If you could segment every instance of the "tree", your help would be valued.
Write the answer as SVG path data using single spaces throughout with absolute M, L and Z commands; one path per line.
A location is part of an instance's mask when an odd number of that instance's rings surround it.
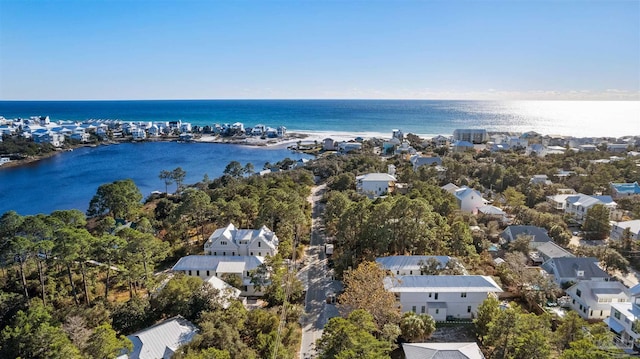
M 611 229 L 609 219 L 609 209 L 601 204 L 596 204 L 587 210 L 582 229 L 585 233 L 585 239 L 602 240 L 608 237 Z
M 400 328 L 402 333 L 402 337 L 406 339 L 410 342 L 423 341 L 430 337 L 436 329 L 435 322 L 431 316 L 427 314 L 419 314 L 409 311 L 410 312 L 405 312 L 400 320 Z
M 497 317 L 500 312 L 500 303 L 497 298 L 493 296 L 489 296 L 483 303 L 478 306 L 476 318 L 474 319 L 474 323 L 476 331 L 476 336 L 482 344 L 489 332 L 489 324 L 493 319 Z
M 243 176 L 244 170 L 240 162 L 236 161 L 232 161 L 227 164 L 227 165 L 224 170 L 223 173 L 230 176 L 234 178 L 240 178 Z
M 503 193 L 505 204 L 508 207 L 514 208 L 525 205 L 525 195 L 518 191 L 512 187 L 508 187 Z
M 121 335 L 117 335 L 109 323 L 103 323 L 95 329 L 89 338 L 85 353 L 91 358 L 97 359 L 117 357 L 123 349 L 130 351 L 133 349 L 133 345 L 129 339 Z
M 378 328 L 382 328 L 386 323 L 397 323 L 399 319 L 400 315 L 399 307 L 396 301 L 394 294 L 386 290 L 383 283 L 386 276 L 385 271 L 374 262 L 363 262 L 354 270 L 349 271 L 345 273 L 343 282 L 345 287 L 344 292 L 338 297 L 339 307 L 344 314 L 348 314 L 359 309 L 363 309 L 372 315 Z
M 141 206 L 142 195 L 134 182 L 130 179 L 126 179 L 107 184 L 101 185 L 91 200 L 86 214 L 90 217 L 98 217 L 104 215 L 110 215 L 114 218 L 132 219 L 133 216 Z
M 163 170 L 162 170 L 159 175 L 159 178 L 164 181 L 165 185 L 165 193 L 168 193 L 168 186 L 172 184 L 173 184 L 173 175 L 171 171 Z
M 555 331 L 554 342 L 558 351 L 562 351 L 570 347 L 570 343 L 582 339 L 584 335 L 583 327 L 587 326 L 587 322 L 583 319 L 574 311 L 569 311 L 562 319 L 560 324 Z
M 362 358 L 373 359 L 378 359 L 387 358 L 392 346 L 389 342 L 376 339 L 373 333 L 375 331 L 376 325 L 371 315 L 363 310 L 355 310 L 346 318 L 337 317 L 331 318 L 325 327 L 321 338 L 316 341 L 316 350 L 320 359 L 331 359 L 335 358 L 348 359 Z
M 186 177 L 186 171 L 185 171 L 180 167 L 178 167 L 171 171 L 171 177 L 176 184 L 176 192 L 177 192 L 182 188 L 184 180 Z
M 179 221 L 181 216 L 182 217 L 188 218 L 194 226 L 199 226 L 202 240 L 205 239 L 204 227 L 207 220 L 212 213 L 213 209 L 209 195 L 205 192 L 194 188 L 188 188 L 183 192 L 181 204 L 176 208 L 175 213 L 178 218 L 175 219 Z

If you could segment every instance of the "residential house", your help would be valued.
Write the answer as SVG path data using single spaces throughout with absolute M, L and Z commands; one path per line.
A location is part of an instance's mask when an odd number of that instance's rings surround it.
M 631 239 L 636 240 L 640 239 L 640 220 L 632 220 L 628 221 L 616 222 L 611 222 L 610 239 L 615 240 L 619 240 L 623 238 L 624 231 L 628 228 L 630 231 Z
M 476 144 L 486 143 L 489 139 L 488 132 L 484 129 L 456 129 L 453 133 L 453 139 L 457 141 L 466 141 L 471 143 Z
M 609 152 L 620 153 L 626 153 L 629 147 L 629 144 L 625 143 L 614 143 L 612 144 L 607 144 L 607 151 Z
M 239 277 L 242 282 L 241 294 L 245 296 L 252 296 L 263 294 L 257 290 L 251 280 L 251 272 L 264 263 L 264 258 L 255 256 L 223 256 L 201 255 L 190 255 L 181 258 L 172 268 L 172 272 L 181 273 L 191 276 L 198 276 L 204 280 L 208 280 L 213 276 L 220 278 L 232 275 Z
M 132 352 L 119 356 L 118 359 L 128 358 L 131 359 L 171 359 L 178 348 L 191 342 L 198 331 L 197 327 L 187 320 L 180 316 L 176 316 L 126 337 L 132 342 L 133 346 Z
M 580 152 L 593 152 L 597 151 L 597 146 L 596 146 L 592 144 L 582 144 L 584 145 L 579 145 L 578 148 Z
M 549 274 L 553 275 L 556 283 L 561 286 L 565 283 L 571 282 L 588 281 L 607 281 L 611 278 L 607 273 L 598 266 L 598 259 L 594 257 L 560 257 L 558 258 L 553 258 L 544 263 L 542 266 Z
M 238 289 L 232 286 L 223 280 L 215 276 L 212 276 L 205 279 L 204 281 L 208 283 L 219 292 L 217 300 L 218 300 L 220 305 L 226 310 L 231 304 L 233 300 L 240 300 L 241 291 Z M 242 299 L 246 301 L 246 297 Z
M 393 192 L 397 180 L 394 176 L 386 173 L 370 173 L 356 177 L 356 188 L 359 193 L 367 195 L 370 198 L 376 198 Z
M 432 143 L 434 147 L 440 148 L 441 147 L 445 147 L 449 146 L 450 142 L 450 139 L 451 138 L 440 135 L 434 136 L 436 137 L 431 138 L 431 143 Z
M 375 260 L 381 267 L 395 275 L 424 275 L 422 268 L 423 266 L 431 261 L 436 261 L 438 264 L 438 269 L 444 269 L 451 258 L 448 256 L 438 256 L 416 255 L 398 255 L 396 256 L 379 257 Z
M 636 196 L 640 197 L 640 186 L 637 181 L 633 183 L 610 183 L 611 194 L 612 198 L 616 199 L 625 197 L 629 197 Z
M 281 138 L 286 136 L 287 128 L 284 126 L 279 126 L 276 131 L 277 137 L 279 137 Z
M 430 342 L 428 343 L 402 343 L 402 347 L 405 359 L 486 359 L 476 342 L 446 342 L 440 343 Z
M 552 239 L 548 236 L 547 231 L 543 228 L 535 226 L 527 225 L 510 225 L 501 233 L 502 243 L 510 243 L 522 236 L 526 236 L 532 238 L 529 245 L 531 249 L 535 249 L 537 247 L 541 244 L 552 241 Z
M 355 151 L 361 150 L 362 146 L 362 143 L 356 142 L 341 142 L 338 146 L 338 148 L 339 152 L 344 153 L 349 153 Z
M 137 127 L 132 129 L 131 128 L 131 133 L 133 140 L 144 140 L 146 137 L 146 131 L 142 129 Z
M 488 217 L 491 217 L 497 220 L 502 223 L 507 223 L 508 221 L 506 212 L 505 212 L 501 209 L 495 206 L 491 205 L 484 205 L 486 206 L 479 207 L 477 211 L 478 214 L 481 214 Z
M 470 142 L 466 141 L 455 141 L 451 146 L 453 152 L 465 152 L 469 150 L 473 150 L 474 149 L 474 145 Z
M 384 285 L 387 290 L 395 294 L 403 312 L 411 311 L 421 314 L 429 314 L 437 321 L 444 321 L 450 318 L 463 319 L 470 319 L 474 317 L 480 304 L 490 295 L 503 291 L 490 276 L 472 275 L 416 275 L 408 276 L 385 277 Z
M 460 187 L 456 189 L 448 184 L 440 188 L 444 189 L 451 193 L 456 197 L 457 203 L 461 211 L 476 214 L 479 208 L 486 206 L 488 202 L 482 197 L 482 194 L 478 191 L 465 186 Z M 451 190 L 447 190 L 445 187 L 449 188 Z
M 392 138 L 399 139 L 397 140 L 401 141 L 404 139 L 404 135 L 402 131 L 398 129 L 393 129 L 392 132 Z
M 412 163 L 414 171 L 417 171 L 419 167 L 424 166 L 431 166 L 435 167 L 438 166 L 442 166 L 442 159 L 439 157 L 426 157 L 417 155 L 410 157 L 410 162 Z
M 566 294 L 571 298 L 570 307 L 578 313 L 583 319 L 590 320 L 607 318 L 610 313 L 612 303 L 625 303 L 629 301 L 629 293 L 628 288 L 621 283 L 616 281 L 582 281 L 575 284 L 566 290 Z
M 264 226 L 257 230 L 251 229 L 237 229 L 233 224 L 229 224 L 228 226 L 215 230 L 205 243 L 204 248 L 205 255 L 220 256 L 256 256 L 261 257 L 270 256 L 274 256 L 277 252 L 279 240 L 273 231 Z
M 611 303 L 610 317 L 604 320 L 604 321 L 617 335 L 613 342 L 620 347 L 627 349 L 634 348 L 635 344 L 640 338 L 640 329 L 637 324 L 640 319 L 640 284 L 629 289 L 630 299 L 628 302 L 623 302 Z
M 550 204 L 555 210 L 564 212 L 566 208 L 567 200 L 568 197 L 577 195 L 576 194 L 574 190 L 573 193 L 563 194 L 559 194 L 551 196 L 547 196 L 546 198 L 546 202 Z
M 0 157 L 0 166 L 4 165 L 2 164 L 6 164 L 10 162 L 11 162 L 10 158 L 8 157 Z
M 556 244 L 555 242 L 550 241 L 548 242 L 542 243 L 537 246 L 535 250 L 539 255 L 543 263 L 544 262 L 548 261 L 553 258 L 570 257 L 576 257 L 572 253 L 564 249 Z
M 39 131 L 33 134 L 33 139 L 35 143 L 48 143 L 56 147 L 61 147 L 65 140 L 64 135 L 50 131 L 45 130 L 44 132 Z
M 577 195 L 568 196 L 566 200 L 565 213 L 571 216 L 575 220 L 580 223 L 583 222 L 588 210 L 595 205 L 598 204 L 604 205 L 613 215 L 613 210 L 615 210 L 617 205 L 613 200 L 611 196 L 591 196 L 583 194 L 575 194 Z
M 529 183 L 535 185 L 541 184 L 542 185 L 551 185 L 552 183 L 549 179 L 547 175 L 543 174 L 539 175 L 535 175 L 530 179 Z
M 337 142 L 331 138 L 324 138 L 322 142 L 324 151 L 333 151 L 337 150 Z

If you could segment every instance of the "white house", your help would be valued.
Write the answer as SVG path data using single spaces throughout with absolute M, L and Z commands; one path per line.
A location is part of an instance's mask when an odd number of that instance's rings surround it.
M 629 228 L 632 239 L 636 240 L 640 239 L 640 220 L 632 220 L 628 221 L 616 222 L 611 222 L 610 239 L 617 240 L 622 239 L 625 229 Z
M 414 171 L 417 171 L 419 167 L 424 166 L 431 166 L 435 167 L 438 166 L 442 166 L 442 160 L 441 158 L 437 156 L 433 157 L 426 157 L 417 155 L 410 157 L 410 161 L 412 164 Z
M 257 256 L 261 257 L 268 256 L 272 256 L 276 254 L 279 241 L 274 232 L 264 226 L 257 230 L 251 229 L 237 229 L 232 223 L 227 226 L 218 229 L 209 237 L 204 246 L 205 255 L 222 256 Z
M 629 291 L 622 283 L 615 281 L 582 281 L 575 284 L 566 290 L 566 294 L 571 298 L 570 307 L 578 313 L 583 318 L 587 320 L 598 319 L 603 319 L 609 316 L 612 303 L 624 303 L 629 301 Z
M 616 209 L 617 203 L 613 201 L 612 196 L 591 196 L 583 194 L 578 194 L 566 197 L 565 213 L 569 215 L 578 222 L 583 222 L 588 210 L 595 205 L 598 204 L 604 205 L 611 212 Z
M 398 256 L 377 257 L 376 261 L 382 268 L 396 275 L 423 275 L 422 267 L 430 261 L 433 260 L 438 261 L 438 269 L 444 269 L 451 258 L 448 256 L 438 256 L 416 255 L 396 255 Z
M 552 183 L 549 179 L 547 175 L 543 174 L 539 175 L 534 175 L 530 180 L 530 184 L 534 184 L 534 185 L 538 184 L 547 185 L 551 185 Z
M 482 194 L 478 191 L 465 186 L 459 187 L 452 184 L 447 184 L 441 188 L 452 194 L 456 197 L 457 203 L 462 212 L 467 212 L 476 214 L 479 208 L 486 206 L 488 202 L 482 197 Z
M 436 147 L 445 147 L 449 145 L 450 141 L 449 137 L 447 137 L 440 135 L 434 136 L 436 137 L 431 138 L 431 143 Z
M 170 359 L 179 347 L 192 341 L 198 330 L 192 323 L 180 316 L 174 317 L 130 335 L 126 337 L 133 343 L 133 348 L 131 352 L 118 357 L 118 359 L 128 358 L 131 359 Z
M 542 265 L 542 268 L 546 270 L 549 274 L 553 275 L 556 283 L 560 286 L 567 282 L 592 281 L 607 281 L 611 278 L 607 273 L 598 266 L 598 259 L 594 257 L 557 257 L 549 260 Z
M 172 271 L 178 273 L 183 273 L 190 276 L 197 276 L 205 280 L 209 280 L 213 276 L 220 278 L 230 275 L 238 276 L 242 281 L 242 295 L 262 295 L 255 288 L 253 283 L 251 283 L 251 272 L 260 266 L 264 261 L 264 257 L 250 256 L 223 256 L 201 255 L 192 255 L 183 257 L 172 267 Z
M 476 342 L 452 342 L 436 343 L 430 342 L 428 343 L 402 343 L 402 347 L 405 359 L 486 359 Z
M 482 214 L 482 215 L 494 218 L 503 223 L 507 223 L 507 214 L 501 209 L 495 206 L 491 205 L 484 205 L 486 206 L 479 207 L 477 211 L 478 214 Z
M 394 176 L 386 173 L 370 173 L 356 177 L 356 188 L 359 193 L 366 195 L 370 198 L 376 198 L 393 192 L 397 180 Z
M 637 328 L 635 324 L 640 318 L 640 285 L 636 285 L 629 290 L 630 298 L 630 302 L 625 302 L 611 303 L 611 309 L 609 318 L 603 320 L 617 335 L 614 341 L 620 348 L 633 348 L 635 342 L 640 339 L 640 328 Z
M 456 129 L 453 133 L 453 139 L 457 141 L 465 141 L 470 142 L 476 144 L 486 143 L 489 139 L 488 132 L 484 129 Z
M 444 321 L 448 318 L 473 318 L 479 305 L 492 293 L 498 293 L 503 291 L 490 276 L 475 275 L 416 275 L 408 276 L 385 277 L 384 282 L 385 288 L 389 291 L 394 293 L 401 306 L 402 312 L 412 311 L 416 313 L 431 315 L 437 321 Z
M 465 152 L 469 150 L 473 150 L 474 148 L 474 144 L 468 141 L 454 141 L 456 142 L 452 143 L 451 148 L 453 152 Z
M 131 129 L 131 134 L 134 140 L 142 140 L 146 138 L 146 131 L 142 129 L 137 127 L 133 129 Z
M 0 166 L 2 166 L 4 164 L 11 162 L 10 158 L 8 157 L 0 157 Z

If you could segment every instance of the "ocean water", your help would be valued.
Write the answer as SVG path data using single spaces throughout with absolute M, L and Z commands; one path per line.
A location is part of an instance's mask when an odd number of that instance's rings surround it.
M 438 134 L 450 135 L 457 128 L 484 128 L 491 131 L 525 132 L 534 131 L 544 134 L 556 134 L 586 137 L 640 135 L 640 101 L 521 101 L 515 102 L 471 101 L 373 100 L 177 100 L 173 101 L 0 101 L 0 115 L 9 118 L 49 115 L 53 120 L 118 119 L 130 121 L 159 121 L 180 120 L 200 126 L 241 121 L 247 126 L 262 124 L 274 127 L 284 125 L 291 131 L 390 136 L 392 129 L 400 129 L 404 132 L 428 136 Z M 250 162 L 259 170 L 265 162 L 276 162 L 288 157 L 296 159 L 305 157 L 282 148 L 270 148 L 200 143 L 187 144 L 163 143 L 126 144 L 79 149 L 18 168 L 0 168 L 0 214 L 12 209 L 24 215 L 50 212 L 57 209 L 85 209 L 99 185 L 121 179 L 132 178 L 145 196 L 156 190 L 164 190 L 164 184 L 158 177 L 159 172 L 180 166 L 187 171 L 186 183 L 198 182 L 206 173 L 211 179 L 220 176 L 228 162 L 235 160 L 243 164 Z
M 525 132 L 534 131 L 544 134 L 556 134 L 582 137 L 640 135 L 640 101 L 456 101 L 434 100 L 165 100 L 151 101 L 0 101 L 0 115 L 9 118 L 48 115 L 54 120 L 117 119 L 132 121 L 159 121 L 180 120 L 201 126 L 222 123 L 242 122 L 247 126 L 262 124 L 274 127 L 285 125 L 290 131 L 323 132 L 347 132 L 389 134 L 393 128 L 420 135 L 451 134 L 457 128 L 484 128 L 491 131 Z

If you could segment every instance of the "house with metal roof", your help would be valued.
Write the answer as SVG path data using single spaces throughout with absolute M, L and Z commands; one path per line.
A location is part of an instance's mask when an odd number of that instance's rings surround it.
M 448 256 L 438 256 L 416 255 L 400 255 L 396 256 L 379 257 L 375 261 L 384 269 L 389 271 L 395 275 L 424 275 L 422 268 L 423 266 L 431 261 L 436 261 L 438 264 L 438 269 L 444 269 L 452 258 Z
M 451 342 L 445 343 L 402 343 L 402 348 L 406 359 L 486 359 L 476 342 L 459 342 L 457 343 Z
M 548 242 L 542 243 L 536 247 L 535 251 L 537 251 L 543 262 L 545 262 L 553 258 L 568 257 L 576 257 L 572 253 L 564 249 L 556 244 L 555 242 L 550 241 Z
M 180 316 L 177 316 L 130 335 L 126 337 L 133 343 L 133 348 L 131 352 L 118 357 L 118 359 L 128 358 L 131 359 L 170 359 L 179 347 L 192 341 L 198 330 L 192 323 Z
M 262 257 L 276 255 L 279 241 L 275 233 L 265 226 L 258 229 L 237 229 L 231 222 L 228 226 L 215 230 L 205 243 L 204 248 L 205 254 L 216 256 L 255 256 Z
M 633 183 L 610 183 L 611 195 L 614 199 L 635 196 L 640 196 L 640 186 L 637 181 Z
M 395 176 L 385 173 L 370 173 L 356 177 L 356 188 L 358 192 L 365 195 L 370 198 L 376 198 L 393 192 L 397 180 Z
M 576 311 L 581 317 L 587 320 L 608 318 L 610 312 L 612 303 L 624 303 L 629 301 L 629 290 L 622 283 L 615 281 L 581 281 L 568 288 L 565 292 L 572 299 L 569 303 L 570 307 Z
M 424 166 L 442 166 L 442 160 L 441 158 L 437 156 L 431 157 L 422 156 L 418 155 L 413 155 L 415 156 L 411 156 L 410 161 L 412 164 L 414 171 L 417 171 L 419 167 Z
M 535 249 L 537 247 L 541 244 L 552 241 L 552 239 L 548 236 L 547 231 L 543 228 L 535 226 L 527 225 L 510 225 L 502 232 L 501 236 L 503 243 L 510 243 L 514 241 L 520 237 L 527 237 L 531 239 L 529 245 L 531 249 Z
M 630 300 L 626 302 L 611 303 L 611 309 L 609 318 L 603 320 L 616 335 L 613 342 L 619 347 L 625 349 L 630 349 L 634 348 L 634 343 L 640 339 L 640 329 L 636 327 L 636 321 L 640 320 L 640 284 L 629 289 Z
M 616 210 L 617 204 L 611 196 L 593 196 L 582 194 L 575 194 L 577 195 L 568 196 L 566 199 L 565 213 L 571 216 L 575 220 L 579 222 L 583 222 L 588 210 L 595 205 L 600 204 L 604 206 L 611 211 Z
M 451 183 L 441 187 L 441 188 L 455 196 L 459 207 L 463 212 L 473 213 L 476 214 L 479 208 L 486 206 L 488 202 L 483 198 L 481 193 L 474 189 L 470 188 L 466 186 L 459 187 Z
M 201 255 L 189 255 L 181 258 L 172 268 L 172 272 L 183 273 L 190 276 L 197 276 L 207 281 L 212 276 L 220 278 L 229 275 L 234 275 L 239 276 L 242 280 L 242 295 L 262 295 L 255 288 L 253 283 L 251 283 L 251 272 L 263 264 L 265 258 L 256 256 L 223 256 Z
M 557 258 L 553 258 L 544 263 L 542 266 L 549 274 L 553 275 L 556 283 L 560 286 L 568 282 L 591 281 L 607 281 L 611 278 L 605 271 L 598 266 L 598 259 L 594 257 L 561 257 Z
M 618 240 L 623 238 L 624 232 L 627 228 L 630 231 L 631 239 L 637 240 L 640 239 L 640 220 L 629 220 L 631 221 L 611 222 L 610 239 Z
M 405 276 L 385 277 L 384 282 L 385 289 L 395 294 L 403 312 L 411 311 L 421 314 L 429 314 L 437 321 L 444 321 L 448 318 L 469 319 L 476 314 L 478 306 L 490 295 L 503 291 L 490 276 L 472 275 L 414 275 L 412 276 Z

